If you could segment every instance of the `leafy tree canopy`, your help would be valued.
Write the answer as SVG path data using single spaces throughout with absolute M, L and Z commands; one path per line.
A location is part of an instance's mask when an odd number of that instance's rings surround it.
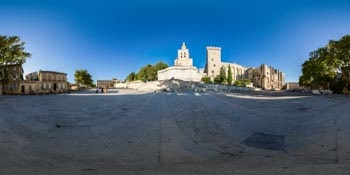
M 210 78 L 210 77 L 205 76 L 203 77 L 202 77 L 201 81 L 205 83 L 212 83 L 211 79 Z
M 214 83 L 217 84 L 221 84 L 222 80 L 220 76 L 221 75 L 217 75 L 214 79 Z
M 314 88 L 328 89 L 333 87 L 340 88 L 336 86 L 344 86 L 344 82 L 348 82 L 345 80 L 340 80 L 338 75 L 342 75 L 342 70 L 346 70 L 346 68 L 350 66 L 350 36 L 348 35 L 343 37 L 338 41 L 331 40 L 327 45 L 316 50 L 311 52 L 308 59 L 302 65 L 302 74 L 299 79 L 300 85 L 307 86 Z
M 240 80 L 236 80 L 234 83 L 235 86 L 245 87 L 252 82 L 251 81 L 250 79 L 242 79 Z
M 87 87 L 93 86 L 93 82 L 92 77 L 88 72 L 86 69 L 78 69 L 80 70 L 76 70 L 74 75 L 75 77 L 75 82 L 78 84 L 84 85 L 89 86 Z
M 159 62 L 154 65 L 151 65 L 149 64 L 141 68 L 138 73 L 132 72 L 127 76 L 125 80 L 128 81 L 133 81 L 137 80 L 146 81 L 154 81 L 158 79 L 157 75 L 158 71 L 164 69 L 168 67 L 168 65 L 162 62 Z
M 25 42 L 22 42 L 18 36 L 6 36 L 0 35 L 0 65 L 17 64 L 21 64 L 25 63 L 26 59 L 27 58 L 31 57 L 31 54 L 27 52 L 24 51 L 25 48 L 24 47 Z
M 132 72 L 127 76 L 126 81 L 128 81 L 129 82 L 137 80 L 137 77 L 135 72 Z

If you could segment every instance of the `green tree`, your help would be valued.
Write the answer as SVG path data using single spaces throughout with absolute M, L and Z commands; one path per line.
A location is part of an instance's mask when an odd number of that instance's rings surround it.
M 148 81 L 150 72 L 149 68 L 150 70 L 152 66 L 152 65 L 149 64 L 141 68 L 137 75 L 137 79 L 143 81 Z
M 158 63 L 154 65 L 154 66 L 157 71 L 160 70 L 164 69 L 168 67 L 168 65 L 162 62 L 158 62 Z
M 24 51 L 25 47 L 24 46 L 25 42 L 22 42 L 18 36 L 4 36 L 0 35 L 0 65 L 17 64 L 21 64 L 25 63 L 26 59 L 27 58 L 31 57 L 31 54 Z
M 150 81 L 153 81 L 157 79 L 157 68 L 156 70 L 155 66 L 151 66 L 147 71 L 147 75 L 148 79 L 146 80 Z
M 82 85 L 86 85 L 88 87 L 93 86 L 93 82 L 92 77 L 88 72 L 86 69 L 79 69 L 81 70 L 76 70 L 74 75 L 75 77 L 75 82 L 78 84 Z
M 154 79 L 152 81 L 159 79 L 158 78 L 158 71 L 161 70 L 162 70 L 168 67 L 168 65 L 162 62 L 159 62 L 153 66 L 152 65 L 152 69 L 154 69 L 154 77 L 153 75 Z
M 24 51 L 25 49 L 24 44 L 25 46 L 25 42 L 22 42 L 18 36 L 6 36 L 0 35 L 0 67 L 2 70 L 0 69 L 0 74 L 1 72 L 3 78 L 1 79 L 2 89 L 4 89 L 4 85 L 8 82 L 8 73 L 6 67 L 7 65 L 18 64 L 22 65 L 25 62 L 27 58 L 31 57 L 30 53 Z
M 217 75 L 214 79 L 214 83 L 217 84 L 221 84 L 222 80 L 220 75 Z
M 211 79 L 210 78 L 210 77 L 205 76 L 203 77 L 202 77 L 201 81 L 205 83 L 212 83 Z
M 244 87 L 245 87 L 252 82 L 251 81 L 250 79 L 239 79 L 241 80 L 236 80 L 234 84 L 235 86 Z
M 154 81 L 158 79 L 157 75 L 158 71 L 164 69 L 168 67 L 168 65 L 162 62 L 159 62 L 154 65 L 151 65 L 149 64 L 141 68 L 137 74 L 133 73 L 133 72 L 129 74 L 126 78 L 126 80 L 132 81 L 136 80 L 147 81 Z
M 226 70 L 224 66 L 223 65 L 220 69 L 220 73 L 219 77 L 220 75 L 220 81 L 221 79 L 220 83 L 223 84 L 227 84 L 227 81 Z
M 350 35 L 346 35 L 343 37 L 338 41 L 331 41 L 328 45 L 329 48 L 333 54 L 334 58 L 337 58 L 331 61 L 330 65 L 336 67 L 337 69 L 338 74 L 340 74 L 341 79 L 336 79 L 335 83 L 333 83 L 332 90 L 338 91 L 339 92 L 350 91 L 350 76 L 349 72 L 350 68 Z
M 137 80 L 137 77 L 135 72 L 132 72 L 127 76 L 126 81 L 128 81 L 129 82 Z
M 232 73 L 231 66 L 229 66 L 228 71 L 228 75 L 227 79 L 228 85 L 232 85 Z
M 338 50 L 336 45 L 334 41 L 330 41 L 329 45 L 320 48 L 310 53 L 309 60 L 305 61 L 302 66 L 302 74 L 299 79 L 299 83 L 304 86 L 309 86 L 313 88 L 329 89 L 331 84 L 335 82 L 337 77 L 338 72 L 343 68 L 344 62 L 339 56 Z

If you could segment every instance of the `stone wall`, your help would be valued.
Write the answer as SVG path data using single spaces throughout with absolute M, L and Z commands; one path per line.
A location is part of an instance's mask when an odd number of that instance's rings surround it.
M 126 83 L 118 83 L 118 88 L 124 88 L 135 89 L 141 91 L 164 91 L 162 90 L 171 91 L 195 91 L 200 92 L 213 91 L 218 92 L 216 91 L 232 92 L 249 91 L 253 91 L 260 90 L 256 88 L 242 87 L 224 85 L 214 84 L 207 84 L 200 82 L 191 82 L 179 80 L 166 80 L 164 81 L 155 81 L 147 82 L 137 81 Z
M 174 67 L 169 67 L 165 69 L 158 71 L 158 80 L 165 80 L 178 79 L 186 81 L 194 81 L 198 82 L 201 81 L 202 76 L 199 72 L 199 70 L 195 67 L 186 67 L 172 66 Z

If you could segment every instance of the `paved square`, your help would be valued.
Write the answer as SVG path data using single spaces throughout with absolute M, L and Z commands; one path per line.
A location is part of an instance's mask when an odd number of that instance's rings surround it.
M 281 93 L 277 95 L 271 94 L 242 93 L 238 94 L 209 92 L 205 93 L 185 92 L 145 93 L 124 89 L 120 90 L 111 90 L 106 94 L 97 94 L 93 91 L 59 95 L 35 96 L 0 96 L 0 174 L 197 174 L 350 174 L 350 114 L 350 97 L 337 95 L 327 96 L 292 96 Z

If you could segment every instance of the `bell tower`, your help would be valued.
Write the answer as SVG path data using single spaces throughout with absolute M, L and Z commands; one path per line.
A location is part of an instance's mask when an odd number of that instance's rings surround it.
M 190 57 L 189 51 L 186 46 L 185 42 L 183 42 L 181 49 L 178 50 L 178 57 L 175 59 L 174 64 L 176 66 L 186 67 L 190 67 L 193 66 L 193 62 L 191 58 Z

